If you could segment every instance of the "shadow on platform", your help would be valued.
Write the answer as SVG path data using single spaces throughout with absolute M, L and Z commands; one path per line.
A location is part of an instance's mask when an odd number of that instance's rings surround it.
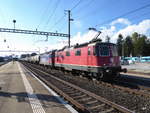
M 0 77 L 1 75 L 14 76 L 20 76 L 21 73 L 19 72 L 0 72 Z M 29 76 L 34 77 L 32 76 L 31 76 L 29 72 L 24 72 L 26 71 L 22 72 L 27 76 Z
M 10 72 L 12 73 L 8 72 L 3 73 L 5 72 L 1 73 L 0 71 L 0 75 L 20 75 L 20 72 Z
M 43 106 L 44 107 L 48 107 L 46 108 L 51 107 L 60 107 L 64 108 L 64 104 L 65 104 L 67 103 L 63 103 L 63 104 L 58 101 L 58 100 L 56 99 L 60 97 L 48 95 L 42 94 L 36 94 L 36 95 L 38 98 L 38 100 L 42 100 L 40 101 Z M 32 99 L 36 99 L 34 95 L 35 95 L 34 93 L 32 96 L 32 94 L 28 96 L 28 94 L 26 92 L 14 93 L 0 91 L 0 97 L 3 97 L 15 99 L 19 102 L 24 102 L 31 103 L 29 102 L 29 98 Z M 50 104 L 45 103 L 47 104 L 44 104 L 45 101 L 50 102 L 54 102 Z M 35 102 L 34 104 L 36 104 Z

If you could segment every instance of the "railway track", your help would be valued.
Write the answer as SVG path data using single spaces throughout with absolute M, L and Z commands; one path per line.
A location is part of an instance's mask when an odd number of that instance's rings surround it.
M 124 91 L 126 89 L 128 91 L 132 93 L 134 93 L 140 95 L 145 96 L 150 98 L 150 81 L 149 81 L 145 79 L 145 80 L 137 78 L 133 77 L 135 78 L 131 78 L 129 77 L 128 79 L 128 77 L 124 75 L 122 76 L 121 74 L 121 77 L 116 79 L 115 81 L 114 79 L 114 81 L 116 85 L 116 87 L 120 85 L 122 85 L 124 87 Z
M 38 69 L 37 67 L 32 66 L 28 64 L 23 63 L 24 67 L 25 66 L 33 73 L 39 78 L 43 81 L 50 87 L 54 90 L 60 95 L 77 108 L 79 112 L 88 113 L 123 113 L 132 113 L 134 112 L 124 107 L 114 103 L 108 100 L 97 95 L 79 87 L 74 85 L 70 83 L 53 76 L 48 73 Z
M 129 93 L 138 95 L 143 96 L 150 98 L 150 87 L 145 87 L 147 86 L 140 85 L 133 83 L 122 81 L 114 80 L 115 83 L 111 84 L 113 83 L 100 82 L 102 83 L 99 83 L 109 87 L 116 88 L 117 88 L 124 91 L 129 92 Z

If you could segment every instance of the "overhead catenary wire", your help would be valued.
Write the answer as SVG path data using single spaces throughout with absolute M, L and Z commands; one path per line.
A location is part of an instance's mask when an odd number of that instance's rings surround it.
M 148 5 L 145 5 L 141 7 L 130 11 L 118 16 L 111 19 L 105 21 L 99 24 L 95 25 L 95 27 L 106 24 L 113 21 L 114 20 L 119 19 L 117 18 L 121 18 L 136 12 L 146 8 L 149 7 L 150 7 L 150 4 L 146 4 Z
M 54 24 L 53 24 L 51 28 L 53 28 L 61 22 L 66 15 L 61 16 Z M 80 0 L 70 9 L 71 11 L 78 7 L 78 4 L 79 6 L 82 1 L 83 0 L 81 0 Z
M 150 15 L 150 11 L 145 13 L 144 13 L 140 15 L 134 16 L 128 19 L 132 20 L 135 19 L 133 20 L 137 20 L 141 18 L 142 16 L 142 18 L 147 15 Z
M 63 29 L 66 24 L 67 27 L 67 23 L 63 22 L 64 23 L 60 23 L 59 26 L 58 25 L 56 32 L 58 30 L 60 32 L 63 30 L 65 29 Z
M 83 1 L 81 0 L 79 0 L 70 10 L 72 11 L 73 10 Z
M 59 24 L 63 19 L 65 16 L 64 14 L 63 16 L 56 21 L 52 26 L 51 28 L 55 28 L 55 26 Z
M 46 6 L 41 16 L 40 21 L 36 28 L 37 29 L 38 29 L 43 21 L 43 18 L 45 18 L 45 15 L 47 11 L 48 11 L 50 7 L 50 3 L 53 1 L 49 0 L 47 4 L 47 8 Z
M 46 23 L 46 27 L 48 25 L 51 19 L 55 13 L 55 12 L 57 9 L 60 2 L 60 0 L 57 0 L 55 4 L 55 6 L 51 14 L 48 18 L 47 22 Z
M 84 9 L 85 11 L 85 9 L 90 7 L 92 4 L 92 2 L 93 4 L 95 0 L 89 0 L 87 3 L 73 13 L 79 12 L 77 14 L 81 13 L 81 11 L 82 13 Z

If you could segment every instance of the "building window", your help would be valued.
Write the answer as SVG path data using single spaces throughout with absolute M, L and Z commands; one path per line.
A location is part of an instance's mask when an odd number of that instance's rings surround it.
M 79 49 L 75 51 L 75 56 L 81 56 L 81 50 Z
M 68 51 L 66 51 L 66 56 L 70 56 L 70 52 Z

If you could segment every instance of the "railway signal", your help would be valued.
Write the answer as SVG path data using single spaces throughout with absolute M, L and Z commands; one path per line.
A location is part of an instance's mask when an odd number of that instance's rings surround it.
M 14 30 L 15 28 L 15 26 L 16 20 L 13 20 L 14 26 Z

